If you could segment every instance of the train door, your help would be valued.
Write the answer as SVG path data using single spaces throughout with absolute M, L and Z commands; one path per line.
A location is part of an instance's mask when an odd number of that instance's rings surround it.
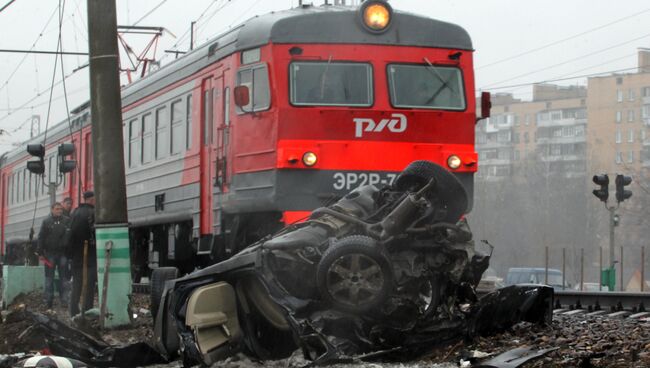
M 213 216 L 212 209 L 213 186 L 212 185 L 213 170 L 211 170 L 211 149 L 213 137 L 213 118 L 214 110 L 213 106 L 214 94 L 212 77 L 202 80 L 201 93 L 200 150 L 200 236 L 197 254 L 209 254 L 211 249 Z

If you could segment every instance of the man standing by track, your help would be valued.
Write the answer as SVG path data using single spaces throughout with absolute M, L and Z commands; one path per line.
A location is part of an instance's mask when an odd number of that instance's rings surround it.
M 88 191 L 83 194 L 84 203 L 80 204 L 73 212 L 70 227 L 70 253 L 72 261 L 73 286 L 70 301 L 70 313 L 72 317 L 80 312 L 79 307 L 79 299 L 82 297 L 82 310 L 85 311 L 92 308 L 96 288 L 97 274 L 97 263 L 96 248 L 94 232 L 94 208 L 95 200 L 93 191 Z M 86 292 L 82 295 L 82 288 Z
M 38 248 L 37 252 L 45 264 L 45 268 L 44 302 L 50 310 L 53 305 L 54 290 L 55 282 L 55 272 L 58 272 L 58 280 L 56 284 L 59 294 L 62 303 L 66 304 L 67 300 L 68 261 L 65 252 L 68 242 L 70 219 L 63 215 L 63 207 L 61 203 L 57 202 L 51 206 L 51 214 L 43 220 L 38 237 Z

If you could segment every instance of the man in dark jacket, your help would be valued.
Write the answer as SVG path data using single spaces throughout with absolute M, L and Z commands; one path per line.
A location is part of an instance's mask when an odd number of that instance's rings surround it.
M 72 317 L 80 312 L 79 307 L 79 300 L 81 295 L 84 282 L 84 264 L 86 268 L 85 293 L 82 300 L 84 311 L 92 308 L 96 288 L 97 274 L 97 260 L 94 230 L 94 208 L 95 200 L 93 191 L 88 191 L 83 194 L 84 202 L 77 207 L 72 215 L 70 227 L 70 237 L 69 250 L 72 260 L 73 285 L 70 300 L 70 313 Z M 86 255 L 84 261 L 84 249 L 86 243 L 87 245 Z
M 72 198 L 68 197 L 67 197 L 62 200 L 63 209 L 63 215 L 70 217 L 71 216 L 72 202 L 73 204 Z
M 45 301 L 48 308 L 52 308 L 54 292 L 55 276 L 55 270 L 58 274 L 57 287 L 62 303 L 67 303 L 66 299 L 68 272 L 67 258 L 65 252 L 68 242 L 70 219 L 63 215 L 63 206 L 58 201 L 51 206 L 51 213 L 47 218 L 43 220 L 39 233 L 37 251 L 45 264 L 45 283 L 44 287 Z

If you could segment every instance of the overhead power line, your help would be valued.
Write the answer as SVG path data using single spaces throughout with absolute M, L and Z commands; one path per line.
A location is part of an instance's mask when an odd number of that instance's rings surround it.
M 579 37 L 587 34 L 610 26 L 632 18 L 645 13 L 650 12 L 650 9 L 646 9 L 644 10 L 608 23 L 585 31 L 563 39 L 549 43 L 539 47 L 495 61 L 488 64 L 477 67 L 476 70 L 489 67 L 497 64 L 515 59 L 556 45 Z
M 645 34 L 645 35 L 632 39 L 622 43 L 618 44 L 602 49 L 574 58 L 555 64 L 539 69 L 521 74 L 498 82 L 491 83 L 480 88 L 483 89 L 488 89 L 488 87 L 498 85 L 502 83 L 514 80 L 526 76 L 550 69 L 580 60 L 600 53 L 605 52 L 624 45 L 635 42 L 639 40 L 650 36 L 650 34 Z
M 160 2 L 153 8 L 145 14 L 132 25 L 135 26 L 145 19 L 163 5 L 169 0 L 163 0 Z
M 592 77 L 601 75 L 606 74 L 610 74 L 638 69 L 638 67 L 633 67 L 629 68 L 607 71 L 596 73 L 579 75 L 570 77 L 553 79 L 549 79 L 535 82 L 531 82 L 525 83 L 506 86 L 488 88 L 482 89 L 477 90 L 479 91 L 486 91 L 504 89 L 514 88 L 546 83 L 577 79 L 579 78 Z
M 6 8 L 14 2 L 16 1 L 14 0 L 10 0 L 10 1 L 0 8 L 0 12 L 4 11 Z
M 33 50 L 37 43 L 43 35 L 45 31 L 56 14 L 58 10 L 58 6 L 54 8 L 52 13 L 47 21 L 45 25 L 31 46 L 30 50 Z M 18 70 L 23 64 L 29 55 L 25 53 L 25 55 L 14 69 L 6 80 L 0 87 L 0 91 L 8 86 L 9 81 L 11 80 Z
M 25 50 L 5 49 L 0 49 L 0 53 L 13 53 L 30 54 L 34 54 L 67 55 L 77 56 L 82 55 L 88 55 L 88 53 L 78 52 L 51 51 L 35 50 Z

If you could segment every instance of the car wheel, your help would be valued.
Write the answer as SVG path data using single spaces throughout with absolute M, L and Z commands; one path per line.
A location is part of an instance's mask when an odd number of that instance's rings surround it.
M 389 261 L 379 245 L 371 238 L 364 236 L 349 236 L 338 241 L 325 251 L 317 267 L 317 285 L 322 298 L 336 309 L 353 313 L 365 312 L 384 303 L 393 287 L 393 272 Z
M 160 267 L 153 270 L 151 275 L 150 288 L 150 307 L 154 320 L 157 314 L 159 305 L 160 304 L 166 281 L 178 278 L 178 269 L 174 267 Z

